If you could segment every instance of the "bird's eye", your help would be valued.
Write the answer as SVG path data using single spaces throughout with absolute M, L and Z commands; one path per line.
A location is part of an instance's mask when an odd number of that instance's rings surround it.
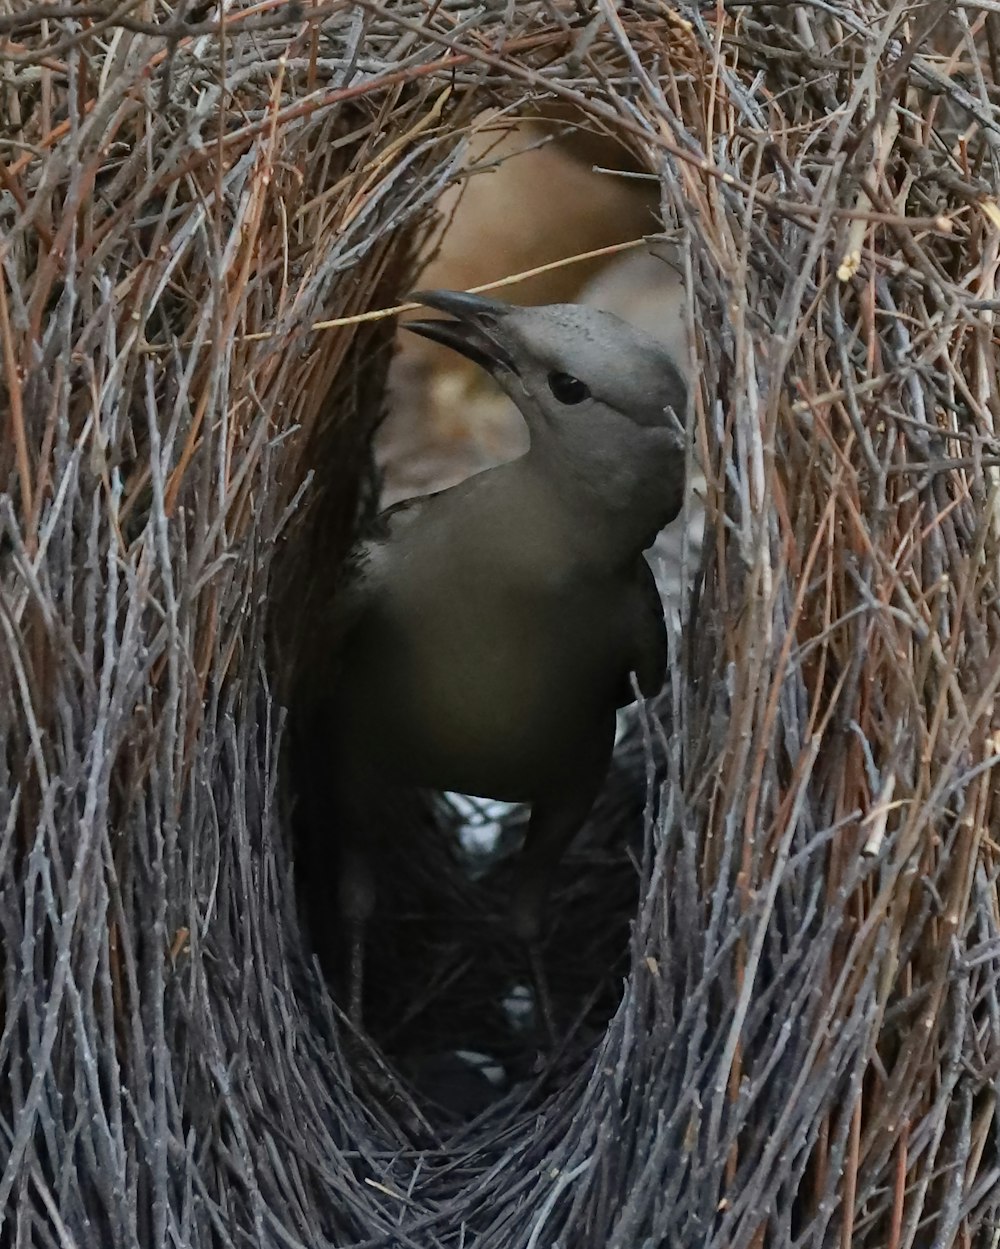
M 553 396 L 561 403 L 568 405 L 578 404 L 590 397 L 590 391 L 586 384 L 571 375 L 561 372 L 553 372 L 548 375 L 548 383 Z

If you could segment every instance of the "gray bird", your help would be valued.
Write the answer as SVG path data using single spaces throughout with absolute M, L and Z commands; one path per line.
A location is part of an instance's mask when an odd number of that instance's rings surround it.
M 618 709 L 633 701 L 632 673 L 645 697 L 661 689 L 667 660 L 661 601 L 643 552 L 682 506 L 687 385 L 661 345 L 613 315 L 573 304 L 523 308 L 469 294 L 431 290 L 413 298 L 450 318 L 408 322 L 406 329 L 451 347 L 486 369 L 518 407 L 528 426 L 531 447 L 524 455 L 445 490 L 390 507 L 352 553 L 324 643 L 336 661 L 322 680 L 312 670 L 303 688 L 306 730 L 301 762 L 323 779 L 304 802 L 308 838 L 328 838 L 337 819 L 339 913 L 352 929 L 351 1014 L 360 1018 L 363 929 L 374 905 L 373 849 L 379 836 L 360 796 L 370 784 L 447 790 L 532 805 L 511 902 L 512 929 L 536 955 L 547 897 L 558 862 L 592 807 L 610 764 Z

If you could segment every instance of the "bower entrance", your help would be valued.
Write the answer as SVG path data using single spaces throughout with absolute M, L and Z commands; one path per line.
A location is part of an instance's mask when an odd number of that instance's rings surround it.
M 507 924 L 508 897 L 528 811 L 461 795 L 387 794 L 384 784 L 369 786 L 366 817 L 378 831 L 376 909 L 364 942 L 364 1016 L 366 1031 L 410 1086 L 429 1119 L 455 1123 L 506 1099 L 516 1107 L 557 1086 L 603 1034 L 626 977 L 629 924 L 636 911 L 642 862 L 648 861 L 647 780 L 637 707 L 620 715 L 619 745 L 603 794 L 561 866 L 550 906 L 541 963 L 558 1035 L 548 1036 L 539 1009 L 537 970 Z M 638 178 L 639 166 L 626 147 L 606 133 L 572 124 L 564 109 L 523 121 L 499 114 L 480 115 L 472 124 L 464 177 L 439 201 L 435 222 L 415 259 L 416 287 L 464 289 L 530 272 L 526 279 L 497 293 L 516 302 L 586 301 L 615 310 L 676 345 L 682 336 L 675 269 L 635 243 L 658 228 L 658 182 Z M 381 405 L 372 448 L 376 468 L 357 517 L 360 532 L 377 507 L 449 485 L 522 452 L 526 436 L 521 417 L 488 377 L 461 357 L 402 332 L 396 336 L 383 399 L 384 358 L 375 357 L 369 403 Z M 294 818 L 296 873 L 307 941 L 320 960 L 332 990 L 346 1010 L 350 928 L 337 913 L 336 817 L 317 840 Z M 304 530 L 289 595 L 292 602 L 338 592 L 326 566 L 318 590 L 316 561 L 329 549 Z M 301 788 L 315 781 L 291 767 L 292 804 L 301 812 Z M 299 663 L 308 675 L 317 660 L 308 647 Z M 315 493 L 338 489 L 317 471 Z M 566 194 L 556 203 L 548 191 L 555 180 Z M 672 556 L 679 547 L 679 525 L 674 525 Z

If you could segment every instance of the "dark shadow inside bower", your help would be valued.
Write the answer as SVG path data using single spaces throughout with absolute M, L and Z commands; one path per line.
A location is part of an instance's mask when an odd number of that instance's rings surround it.
M 364 943 L 364 1021 L 366 1033 L 410 1086 L 426 1118 L 443 1126 L 468 1120 L 496 1103 L 530 1105 L 575 1070 L 601 1037 L 620 1001 L 643 858 L 646 770 L 634 709 L 596 806 L 559 867 L 549 907 L 541 959 L 558 1032 L 554 1047 L 543 1029 L 529 953 L 512 933 L 508 917 L 511 884 L 528 810 L 505 811 L 489 854 L 469 853 L 470 802 L 442 794 L 395 795 L 378 786 L 364 796 L 367 816 L 378 829 L 375 906 Z M 292 616 L 316 614 L 312 605 L 336 594 L 336 566 L 375 511 L 379 487 L 364 451 L 383 414 L 392 328 L 384 325 L 359 336 L 352 357 L 357 385 L 330 401 L 341 417 L 339 429 L 321 430 L 309 459 L 317 475 L 308 517 L 291 554 L 286 598 Z M 338 830 L 333 810 L 319 832 L 303 819 L 303 786 L 324 786 L 322 767 L 298 772 L 287 766 L 295 879 L 303 934 L 345 1016 L 348 1002 L 349 930 L 338 910 Z M 345 491 L 343 479 L 326 479 L 324 466 L 344 463 L 337 440 L 347 426 L 359 432 L 358 487 Z M 321 635 L 296 660 L 308 683 Z M 297 707 L 292 697 L 289 747 L 294 756 Z M 401 287 L 385 292 L 381 304 L 398 303 Z
M 550 902 L 542 955 L 558 1036 L 553 1048 L 542 1027 L 528 952 L 511 932 L 507 915 L 511 881 L 528 812 L 518 807 L 504 816 L 495 848 L 484 860 L 467 851 L 471 803 L 451 795 L 423 794 L 389 799 L 378 793 L 371 795 L 371 810 L 381 829 L 375 910 L 365 940 L 364 1021 L 368 1035 L 408 1084 L 428 1121 L 441 1127 L 462 1123 L 510 1096 L 509 1106 L 531 1106 L 573 1072 L 598 1041 L 618 1004 L 627 972 L 630 925 L 636 911 L 643 850 L 645 787 L 643 756 L 631 734 L 613 763 L 593 815 L 562 862 Z M 318 957 L 333 997 L 347 1013 L 349 953 L 348 932 L 336 910 L 337 883 L 336 828 L 323 846 L 309 845 L 298 827 L 294 854 L 306 939 Z

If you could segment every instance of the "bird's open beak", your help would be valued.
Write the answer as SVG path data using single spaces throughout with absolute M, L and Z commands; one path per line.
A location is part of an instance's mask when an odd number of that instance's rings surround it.
M 403 321 L 404 328 L 455 350 L 492 374 L 501 369 L 517 372 L 510 354 L 500 341 L 502 320 L 508 306 L 470 293 L 441 290 L 415 292 L 411 297 L 415 302 L 448 314 L 452 319 Z

